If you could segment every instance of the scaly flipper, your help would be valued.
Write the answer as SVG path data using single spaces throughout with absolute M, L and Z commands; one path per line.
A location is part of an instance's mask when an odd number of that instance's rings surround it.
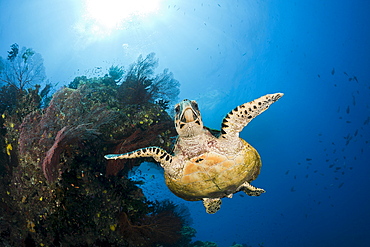
M 246 193 L 247 195 L 252 196 L 258 196 L 265 192 L 265 190 L 260 188 L 255 187 L 248 183 L 249 182 L 244 182 L 237 190 L 238 191 L 242 191 Z
M 144 157 L 151 157 L 156 161 L 160 163 L 162 167 L 166 167 L 170 165 L 171 165 L 172 161 L 172 155 L 171 155 L 161 148 L 159 147 L 146 147 L 148 148 L 144 148 L 133 151 L 128 153 L 122 154 L 111 154 L 103 156 L 107 159 L 128 159 Z
M 241 132 L 244 127 L 254 118 L 266 110 L 267 110 L 270 105 L 275 102 L 283 96 L 283 93 L 277 93 L 273 94 L 268 94 L 257 99 L 253 101 L 238 106 L 227 114 L 227 115 L 223 120 L 222 124 L 221 137 L 230 139 L 239 137 L 239 132 Z
M 203 198 L 203 204 L 206 209 L 206 212 L 209 214 L 213 214 L 217 212 L 220 209 L 222 201 L 218 198 Z

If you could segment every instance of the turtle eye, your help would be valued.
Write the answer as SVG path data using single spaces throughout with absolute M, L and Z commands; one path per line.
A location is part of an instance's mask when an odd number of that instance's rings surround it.
M 180 112 L 180 108 L 179 105 L 176 105 L 175 108 L 175 112 L 178 113 Z
M 192 106 L 195 110 L 199 110 L 198 107 L 198 105 L 196 101 L 192 101 Z

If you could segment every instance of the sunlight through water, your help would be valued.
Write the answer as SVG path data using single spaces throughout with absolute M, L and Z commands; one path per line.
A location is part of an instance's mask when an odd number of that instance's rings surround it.
M 83 35 L 98 38 L 109 36 L 113 31 L 118 30 L 126 29 L 129 23 L 147 16 L 158 11 L 160 2 L 162 0 L 137 0 L 133 1 L 129 0 L 85 0 L 82 18 L 75 26 L 76 30 Z

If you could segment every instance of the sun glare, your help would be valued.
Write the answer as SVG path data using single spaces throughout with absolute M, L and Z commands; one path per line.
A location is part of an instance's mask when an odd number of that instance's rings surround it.
M 120 29 L 125 29 L 127 24 L 128 23 L 135 19 L 136 20 L 149 14 L 157 11 L 159 7 L 160 0 L 85 0 L 85 5 L 84 24 L 80 23 L 79 27 L 80 31 L 88 32 L 95 35 L 110 34 L 112 31 Z

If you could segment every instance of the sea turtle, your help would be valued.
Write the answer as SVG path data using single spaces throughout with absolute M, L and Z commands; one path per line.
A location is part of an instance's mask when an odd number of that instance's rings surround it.
M 172 155 L 159 147 L 147 147 L 123 154 L 110 154 L 105 156 L 106 159 L 125 159 L 141 157 L 153 157 L 164 169 L 165 180 L 168 187 L 175 195 L 189 201 L 202 200 L 207 213 L 213 214 L 220 209 L 221 198 L 226 197 L 231 198 L 233 194 L 242 191 L 251 196 L 258 196 L 266 190 L 252 186 L 250 182 L 256 179 L 260 172 L 261 160 L 257 151 L 249 144 L 239 137 L 239 133 L 252 119 L 263 112 L 273 103 L 283 96 L 282 92 L 266 95 L 248 103 L 243 104 L 230 111 L 223 120 L 221 134 L 217 137 L 210 133 L 210 129 L 204 127 L 196 101 L 186 99 L 175 105 L 175 125 L 178 136 Z

